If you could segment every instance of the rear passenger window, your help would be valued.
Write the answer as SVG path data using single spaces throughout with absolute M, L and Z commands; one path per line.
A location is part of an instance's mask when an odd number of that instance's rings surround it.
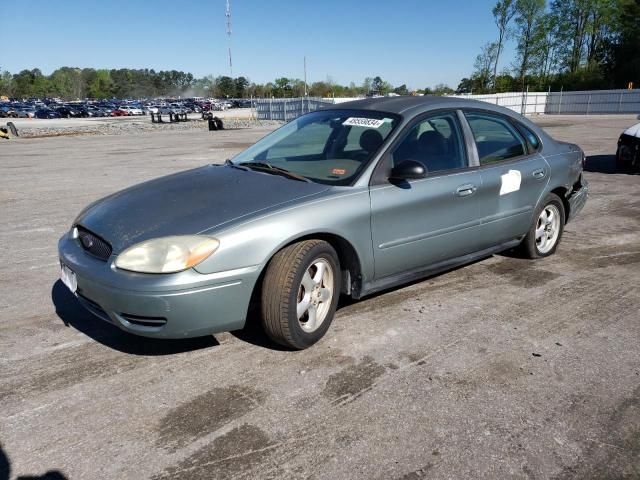
M 480 165 L 483 165 L 525 155 L 527 151 L 525 141 L 521 135 L 509 121 L 501 116 L 482 113 L 468 112 L 465 115 L 470 126 L 476 143 L 479 156 Z
M 520 123 L 518 123 L 519 126 L 533 150 L 534 151 L 539 150 L 540 146 L 540 142 L 536 134 L 535 134 L 527 127 Z

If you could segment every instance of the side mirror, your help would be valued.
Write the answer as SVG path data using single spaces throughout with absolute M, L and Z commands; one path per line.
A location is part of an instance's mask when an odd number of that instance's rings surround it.
M 427 170 L 422 163 L 411 159 L 403 161 L 392 169 L 389 178 L 393 180 L 405 180 L 420 179 L 425 177 L 427 173 Z

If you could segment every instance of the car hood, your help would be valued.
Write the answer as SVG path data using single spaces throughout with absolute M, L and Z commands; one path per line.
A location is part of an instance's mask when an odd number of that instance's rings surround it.
M 208 165 L 203 167 L 155 179 L 118 192 L 91 204 L 79 215 L 74 224 L 81 225 L 109 242 L 116 254 L 138 242 L 164 236 L 194 234 L 223 225 L 250 215 L 327 190 L 329 186 L 294 180 L 276 175 L 242 170 L 227 166 Z
M 623 132 L 624 134 L 640 138 L 640 123 L 639 123 L 630 127 Z

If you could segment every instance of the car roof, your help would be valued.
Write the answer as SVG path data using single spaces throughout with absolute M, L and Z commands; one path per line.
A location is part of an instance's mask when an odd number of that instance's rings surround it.
M 497 111 L 501 113 L 514 113 L 503 107 L 497 107 L 486 102 L 456 97 L 446 96 L 399 96 L 395 97 L 376 97 L 334 104 L 328 106 L 322 109 L 359 109 L 385 112 L 403 115 L 410 117 L 426 111 L 441 108 L 472 108 Z
M 410 120 L 416 116 L 434 109 L 459 109 L 463 108 L 489 111 L 509 116 L 524 124 L 546 140 L 550 138 L 542 129 L 525 117 L 508 108 L 477 100 L 447 96 L 400 96 L 396 97 L 375 97 L 323 106 L 322 110 L 347 109 L 368 110 L 403 115 L 406 120 Z

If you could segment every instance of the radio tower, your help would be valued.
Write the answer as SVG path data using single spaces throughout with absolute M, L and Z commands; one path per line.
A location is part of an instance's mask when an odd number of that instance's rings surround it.
M 226 21 L 226 31 L 228 38 L 228 49 L 229 61 L 230 75 L 233 79 L 232 57 L 231 52 L 231 34 L 232 36 L 231 20 L 230 1 L 226 0 L 226 9 L 225 13 Z

